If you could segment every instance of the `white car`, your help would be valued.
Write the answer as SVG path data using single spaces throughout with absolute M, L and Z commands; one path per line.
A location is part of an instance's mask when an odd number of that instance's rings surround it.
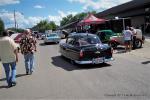
M 45 45 L 47 43 L 56 42 L 54 43 L 59 43 L 59 42 L 61 38 L 56 34 L 58 33 L 49 33 L 51 34 L 46 34 L 44 40 Z

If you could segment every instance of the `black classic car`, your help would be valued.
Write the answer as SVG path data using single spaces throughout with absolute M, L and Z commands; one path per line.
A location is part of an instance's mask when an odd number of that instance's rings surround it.
M 114 60 L 113 59 L 112 54 L 112 48 L 109 46 L 105 44 L 102 44 L 98 36 L 93 34 L 85 33 L 76 33 L 78 34 L 69 35 L 64 42 L 60 42 L 60 51 L 61 55 L 65 57 L 70 59 L 73 62 L 79 64 L 95 64 L 104 63 L 110 61 Z

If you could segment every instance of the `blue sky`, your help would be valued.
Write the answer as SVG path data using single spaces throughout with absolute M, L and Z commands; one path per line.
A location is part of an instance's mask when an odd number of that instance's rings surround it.
M 93 10 L 100 12 L 104 10 L 120 4 L 130 1 L 131 0 L 0 0 L 0 16 L 4 22 L 6 28 L 15 26 L 14 25 L 14 18 L 13 13 L 15 9 L 17 22 L 19 28 L 26 28 L 31 27 L 34 25 L 35 25 L 42 20 L 54 21 L 57 25 L 59 25 L 62 18 L 70 14 L 72 14 L 74 15 L 81 12 L 85 12 Z

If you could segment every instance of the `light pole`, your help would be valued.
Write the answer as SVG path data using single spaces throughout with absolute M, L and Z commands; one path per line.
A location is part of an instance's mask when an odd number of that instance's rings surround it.
M 17 27 L 16 16 L 15 9 L 14 12 L 14 17 L 15 29 L 16 31 Z

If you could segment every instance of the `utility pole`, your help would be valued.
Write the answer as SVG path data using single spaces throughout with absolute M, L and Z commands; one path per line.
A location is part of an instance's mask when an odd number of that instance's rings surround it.
M 15 27 L 15 31 L 17 28 L 16 18 L 16 14 L 14 9 L 14 17 Z

